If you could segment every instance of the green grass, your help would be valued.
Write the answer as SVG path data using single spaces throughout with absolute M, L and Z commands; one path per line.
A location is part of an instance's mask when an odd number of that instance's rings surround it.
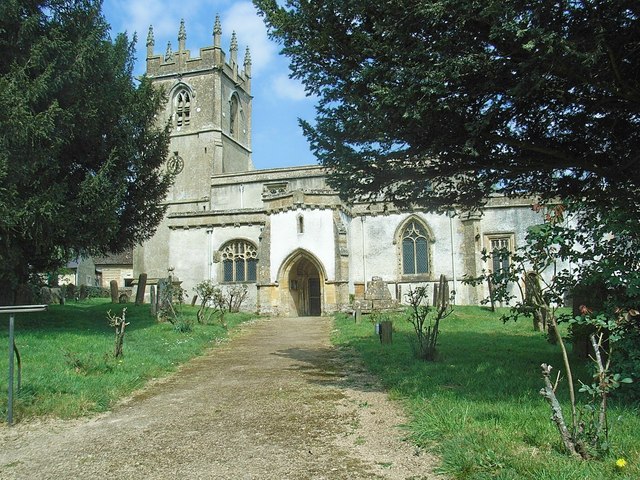
M 219 324 L 200 325 L 195 322 L 196 307 L 183 306 L 183 313 L 194 320 L 193 330 L 185 333 L 177 332 L 171 323 L 159 323 L 150 314 L 148 305 L 127 305 L 126 320 L 130 323 L 126 328 L 122 358 L 116 361 L 113 356 L 115 330 L 107 324 L 107 310 L 119 316 L 123 306 L 106 303 L 102 298 L 75 303 L 70 301 L 65 306 L 51 305 L 47 312 L 17 315 L 15 323 L 15 340 L 22 358 L 22 389 L 14 394 L 14 421 L 41 416 L 68 418 L 104 411 L 116 402 L 144 385 L 148 380 L 166 375 L 191 358 L 198 355 L 228 335 Z M 2 315 L 0 338 L 0 421 L 6 422 L 8 375 L 8 315 Z M 252 317 L 247 314 L 227 314 L 225 318 L 230 328 Z
M 334 343 L 354 348 L 370 370 L 379 377 L 394 397 L 404 401 L 411 420 L 408 427 L 410 438 L 420 446 L 438 453 L 442 459 L 441 471 L 457 479 L 531 479 L 539 480 L 640 479 L 640 420 L 637 407 L 612 403 L 609 412 L 612 452 L 603 459 L 586 461 L 575 460 L 565 455 L 547 403 L 539 393 L 542 383 L 540 364 L 545 362 L 559 368 L 562 364 L 559 347 L 549 344 L 542 334 L 533 332 L 531 322 L 525 320 L 503 324 L 496 315 L 481 307 L 458 307 L 453 315 L 442 321 L 437 362 L 426 362 L 414 359 L 411 343 L 414 335 L 411 324 L 399 317 L 394 318 L 393 345 L 381 345 L 370 322 L 365 320 L 356 326 L 351 318 L 337 317 Z M 586 380 L 591 377 L 584 366 L 574 372 L 575 377 Z M 629 463 L 622 472 L 615 469 L 615 460 L 622 457 Z

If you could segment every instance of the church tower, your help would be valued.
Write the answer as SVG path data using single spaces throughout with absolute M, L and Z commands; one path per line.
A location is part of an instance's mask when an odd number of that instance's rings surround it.
M 158 124 L 165 125 L 168 121 L 172 131 L 166 168 L 173 176 L 174 182 L 166 198 L 167 214 L 153 238 L 134 250 L 134 272 L 147 272 L 150 278 L 163 278 L 174 260 L 171 251 L 172 231 L 191 227 L 188 220 L 212 215 L 217 206 L 211 197 L 212 178 L 219 175 L 253 171 L 254 167 L 251 156 L 251 128 L 252 108 L 251 85 L 251 60 L 248 47 L 241 65 L 238 59 L 238 41 L 234 31 L 231 37 L 228 57 L 222 49 L 221 43 L 222 31 L 219 16 L 216 16 L 212 34 L 212 46 L 200 48 L 199 57 L 192 58 L 190 51 L 186 49 L 187 32 L 183 19 L 179 26 L 177 50 L 168 42 L 164 56 L 154 52 L 155 43 L 153 27 L 149 28 L 147 43 L 146 74 L 152 81 L 155 87 L 163 90 L 167 98 L 165 109 L 158 113 Z
M 169 120 L 172 127 L 170 153 L 168 167 L 176 172 L 173 195 L 176 200 L 185 200 L 194 195 L 203 196 L 208 195 L 210 176 L 217 174 L 254 170 L 251 157 L 251 59 L 247 48 L 242 67 L 238 62 L 238 42 L 234 31 L 232 35 L 228 60 L 221 46 L 222 31 L 219 17 L 216 17 L 212 34 L 213 46 L 201 48 L 199 57 L 193 59 L 185 46 L 187 37 L 184 21 L 180 22 L 177 51 L 174 52 L 169 41 L 164 56 L 155 54 L 153 30 L 150 26 L 147 42 L 147 63 L 146 74 L 153 82 L 155 86 L 164 90 L 167 96 L 166 109 L 159 116 L 161 121 Z M 188 174 L 181 176 L 181 169 Z

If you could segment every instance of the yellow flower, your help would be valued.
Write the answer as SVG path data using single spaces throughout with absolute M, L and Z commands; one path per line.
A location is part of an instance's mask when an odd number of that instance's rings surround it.
M 621 469 L 625 468 L 627 464 L 626 460 L 624 458 L 621 458 L 617 459 L 615 464 L 616 466 L 616 468 Z

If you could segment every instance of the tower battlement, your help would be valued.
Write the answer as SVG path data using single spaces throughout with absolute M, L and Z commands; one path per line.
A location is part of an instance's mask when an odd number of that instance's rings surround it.
M 199 57 L 191 58 L 191 52 L 185 47 L 187 35 L 184 20 L 181 21 L 178 36 L 178 50 L 174 52 L 170 41 L 169 41 L 164 55 L 154 53 L 155 42 L 153 26 L 149 27 L 146 45 L 147 49 L 146 68 L 146 76 L 153 78 L 158 78 L 180 74 L 186 74 L 202 72 L 210 70 L 219 70 L 234 81 L 237 87 L 250 94 L 251 67 L 251 60 L 249 48 L 246 49 L 242 67 L 238 62 L 238 43 L 236 33 L 232 33 L 229 49 L 229 59 L 221 47 L 222 30 L 219 16 L 216 16 L 212 34 L 213 46 L 199 48 Z

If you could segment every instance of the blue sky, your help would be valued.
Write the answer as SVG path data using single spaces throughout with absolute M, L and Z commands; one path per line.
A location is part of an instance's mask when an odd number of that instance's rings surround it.
M 137 58 L 135 74 L 144 74 L 146 54 L 146 41 L 149 25 L 153 25 L 155 41 L 155 54 L 164 54 L 169 40 L 175 52 L 177 48 L 177 37 L 181 18 L 185 20 L 187 37 L 186 44 L 193 57 L 199 56 L 199 48 L 213 45 L 212 32 L 216 14 L 220 15 L 222 27 L 222 48 L 228 55 L 231 32 L 236 31 L 239 47 L 238 57 L 243 60 L 245 49 L 249 45 L 252 62 L 252 81 L 253 107 L 252 139 L 253 161 L 257 169 L 315 164 L 316 160 L 310 150 L 296 119 L 301 118 L 311 121 L 314 115 L 314 100 L 306 97 L 300 82 L 289 79 L 288 58 L 279 55 L 280 46 L 268 39 L 263 20 L 257 14 L 251 1 L 231 0 L 152 0 L 104 0 L 103 11 L 112 28 L 112 35 L 125 31 L 131 36 L 137 32 L 138 40 L 136 47 Z

